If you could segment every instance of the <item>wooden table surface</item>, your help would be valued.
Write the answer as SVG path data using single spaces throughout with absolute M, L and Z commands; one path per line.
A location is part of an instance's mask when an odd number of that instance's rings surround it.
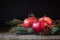
M 7 34 L 0 34 L 0 40 L 60 40 L 60 36 L 59 35 L 51 36 L 47 36 L 35 35 L 19 35 Z

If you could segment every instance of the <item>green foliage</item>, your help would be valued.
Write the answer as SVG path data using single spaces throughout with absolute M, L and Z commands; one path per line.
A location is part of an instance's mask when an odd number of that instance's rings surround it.
M 7 25 L 11 26 L 15 26 L 20 23 L 22 23 L 22 21 L 18 19 L 13 19 L 4 23 L 8 24 Z
M 10 33 L 22 34 L 26 34 L 27 32 L 27 31 L 24 27 L 20 27 L 17 26 L 13 27 L 12 27 L 9 32 Z M 14 31 L 13 32 L 13 30 L 14 30 Z
M 32 28 L 28 28 L 27 30 L 28 34 L 32 34 L 33 33 L 33 29 Z
M 27 32 L 27 30 L 23 27 L 17 27 L 16 29 L 16 33 L 19 34 L 26 34 Z
M 51 32 L 51 34 L 55 34 L 58 30 L 59 32 L 59 27 L 52 27 Z

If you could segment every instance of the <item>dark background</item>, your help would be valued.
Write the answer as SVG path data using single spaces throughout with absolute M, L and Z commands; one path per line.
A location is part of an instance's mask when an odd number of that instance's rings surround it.
M 32 1 L 34 0 L 30 1 L 29 0 L 27 1 L 28 0 L 22 1 L 24 0 L 20 1 L 18 0 L 10 1 L 12 0 L 8 1 L 6 1 L 6 0 L 2 2 L 2 12 L 0 14 L 0 22 L 1 26 L 0 27 L 0 31 L 8 30 L 9 27 L 5 25 L 5 23 L 3 22 L 10 20 L 14 18 L 17 18 L 22 20 L 27 17 L 28 14 L 32 12 L 33 13 L 34 13 L 36 17 L 41 17 L 45 14 L 50 17 L 54 20 L 60 19 L 59 10 L 59 5 L 57 4 L 60 4 L 56 2 L 58 1 L 52 0 L 48 1 L 48 0 L 43 1 L 45 0 L 39 1 L 36 0 Z

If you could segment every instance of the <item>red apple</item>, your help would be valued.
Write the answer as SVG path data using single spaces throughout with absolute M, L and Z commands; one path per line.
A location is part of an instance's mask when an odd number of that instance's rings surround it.
M 24 27 L 27 28 L 31 27 L 33 22 L 37 21 L 38 20 L 34 17 L 28 17 L 30 18 L 26 18 L 23 23 L 24 23 Z
M 52 19 L 49 17 L 46 16 L 39 18 L 39 21 L 43 21 L 42 20 L 46 21 L 48 25 L 52 25 Z
M 40 26 L 42 30 L 43 28 L 43 31 L 48 24 L 48 22 L 44 20 L 42 20 L 41 22 L 40 20 Z
M 47 26 L 48 24 L 48 22 L 44 20 L 40 20 L 42 21 L 39 21 L 43 27 L 43 28 Z
M 35 33 L 39 33 L 40 31 L 40 23 L 38 22 L 34 22 L 32 25 L 32 27 Z
M 36 34 L 40 33 L 42 30 L 40 22 L 37 21 L 33 23 L 32 26 L 33 29 Z

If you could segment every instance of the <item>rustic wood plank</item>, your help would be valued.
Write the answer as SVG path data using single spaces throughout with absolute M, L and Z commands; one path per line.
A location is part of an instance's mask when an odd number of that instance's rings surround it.
M 60 36 L 55 35 L 57 36 L 46 36 L 34 35 L 5 35 L 1 34 L 3 35 L 0 34 L 0 40 L 60 40 Z

